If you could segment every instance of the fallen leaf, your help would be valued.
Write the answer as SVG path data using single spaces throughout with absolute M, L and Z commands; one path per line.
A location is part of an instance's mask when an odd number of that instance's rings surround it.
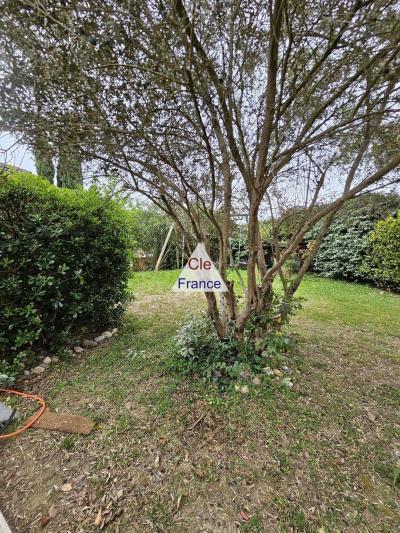
M 100 526 L 102 519 L 102 512 L 101 508 L 100 508 L 97 514 L 94 524 L 96 526 Z
M 116 495 L 117 499 L 118 499 L 122 498 L 123 494 L 123 489 L 122 489 L 118 491 Z
M 375 422 L 376 418 L 374 414 L 369 411 L 367 411 L 367 415 L 368 419 L 372 422 Z
M 243 511 L 240 512 L 241 517 L 244 522 L 248 522 L 249 518 L 249 516 Z
M 160 457 L 158 454 L 154 462 L 154 466 L 157 467 L 159 466 L 160 462 Z
M 46 515 L 41 518 L 40 523 L 41 528 L 45 528 L 48 524 L 50 522 L 51 518 L 49 515 Z
M 67 483 L 63 484 L 60 488 L 60 490 L 64 492 L 68 492 L 72 490 L 72 486 L 71 483 Z

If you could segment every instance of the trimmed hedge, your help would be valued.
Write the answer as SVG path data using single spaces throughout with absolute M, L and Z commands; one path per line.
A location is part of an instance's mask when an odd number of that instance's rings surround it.
M 19 360 L 29 354 L 41 349 L 56 350 L 69 342 L 79 333 L 86 329 L 96 330 L 119 321 L 128 298 L 127 285 L 130 268 L 129 257 L 130 239 L 123 209 L 112 200 L 102 198 L 94 188 L 87 191 L 56 188 L 45 180 L 28 173 L 10 171 L 7 176 L 0 176 L 0 361 L 3 360 L 3 374 L 7 365 L 19 366 Z
M 389 216 L 386 220 L 380 221 L 376 224 L 373 232 L 371 232 L 367 239 L 367 254 L 364 260 L 361 271 L 370 279 L 380 286 L 391 289 L 400 290 L 400 210 L 396 216 Z

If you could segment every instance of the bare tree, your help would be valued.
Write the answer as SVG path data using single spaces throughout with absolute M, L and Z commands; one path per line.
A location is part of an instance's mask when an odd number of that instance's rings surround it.
M 207 241 L 207 224 L 211 224 L 219 239 L 219 269 L 230 291 L 224 296 L 223 314 L 213 293 L 206 293 L 209 312 L 221 337 L 226 335 L 231 324 L 240 338 L 250 319 L 262 329 L 263 318 L 272 307 L 274 278 L 281 276 L 287 303 L 293 297 L 338 209 L 348 200 L 377 184 L 383 185 L 395 182 L 400 161 L 399 138 L 396 134 L 387 145 L 387 135 L 398 128 L 400 25 L 397 2 L 389 0 L 354 0 L 302 1 L 278 0 L 172 1 L 150 0 L 144 2 L 86 1 L 2 1 L 2 89 L 1 116 L 3 129 L 18 133 L 29 143 L 32 130 L 52 132 L 54 143 L 61 142 L 60 126 L 67 115 L 74 113 L 74 132 L 81 153 L 116 174 L 127 189 L 143 194 L 167 213 L 189 240 Z M 273 239 L 273 264 L 266 265 L 260 232 L 260 211 L 272 211 L 277 198 L 289 205 L 294 198 L 304 206 L 302 223 L 285 247 Z M 230 256 L 229 241 L 237 198 L 244 198 L 248 215 L 247 287 L 244 304 L 239 307 L 234 283 L 226 279 Z M 295 278 L 286 278 L 284 267 L 310 229 L 320 223 L 321 230 Z M 32 94 L 35 76 L 40 76 L 43 104 L 40 116 Z M 190 225 L 183 223 L 182 212 Z

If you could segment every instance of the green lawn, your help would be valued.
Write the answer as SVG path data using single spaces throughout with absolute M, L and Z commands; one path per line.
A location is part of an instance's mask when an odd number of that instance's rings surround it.
M 306 298 L 305 309 L 305 314 L 308 318 L 322 322 L 343 324 L 359 330 L 388 335 L 398 335 L 400 330 L 400 322 L 399 313 L 400 297 L 365 285 L 348 283 L 343 281 L 329 280 L 308 275 L 303 282 L 298 294 Z
M 112 531 L 230 532 L 235 531 L 258 532 L 396 532 L 400 521 L 399 502 L 400 455 L 398 417 L 399 400 L 400 297 L 369 287 L 307 276 L 299 294 L 305 297 L 304 308 L 289 327 L 298 340 L 300 353 L 287 359 L 296 386 L 291 390 L 271 382 L 258 386 L 249 385 L 250 393 L 222 395 L 198 380 L 184 378 L 173 373 L 169 364 L 175 348 L 174 335 L 181 322 L 191 314 L 201 312 L 206 303 L 202 295 L 170 293 L 179 271 L 136 273 L 129 284 L 135 296 L 119 334 L 106 346 L 65 361 L 31 388 L 45 396 L 51 408 L 91 416 L 99 425 L 90 437 L 70 437 L 38 430 L 26 433 L 16 441 L 1 445 L 0 479 L 11 480 L 6 493 L 0 486 L 0 506 L 14 531 L 40 530 L 40 519 L 53 504 L 59 513 L 47 526 L 47 531 L 97 531 L 96 516 Z M 66 493 L 59 488 L 67 482 L 73 487 Z
M 400 330 L 400 296 L 376 289 L 365 285 L 325 279 L 310 275 L 307 275 L 304 280 L 297 294 L 305 298 L 303 316 L 319 322 L 327 322 L 341 324 L 353 327 L 359 330 L 388 335 L 398 335 Z M 180 272 L 179 270 L 150 272 L 135 273 L 130 282 L 130 287 L 134 294 L 145 294 L 166 293 L 170 291 Z M 230 276 L 238 283 L 236 274 Z M 245 271 L 243 275 L 245 280 Z

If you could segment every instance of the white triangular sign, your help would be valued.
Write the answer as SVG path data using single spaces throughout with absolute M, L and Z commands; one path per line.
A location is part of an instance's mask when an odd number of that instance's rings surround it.
M 172 289 L 174 292 L 220 292 L 218 293 L 229 292 L 220 274 L 214 265 L 206 251 L 203 243 L 199 243 L 181 272 Z

